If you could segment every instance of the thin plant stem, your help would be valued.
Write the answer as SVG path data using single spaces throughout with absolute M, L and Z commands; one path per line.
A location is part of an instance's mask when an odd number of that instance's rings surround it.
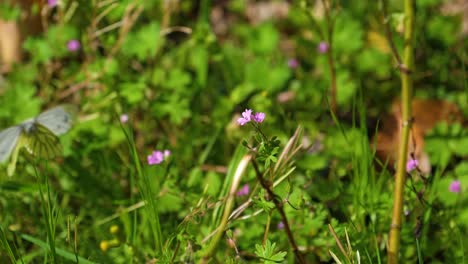
M 390 25 L 390 21 L 388 15 L 388 11 L 387 0 L 382 0 L 382 11 L 383 15 L 384 23 L 383 23 L 385 31 L 385 35 L 390 46 L 393 55 L 398 64 L 398 65 L 402 65 L 402 61 L 397 49 L 394 43 L 393 38 L 393 34 Z
M 266 245 L 266 241 L 267 241 L 270 228 L 271 222 L 271 214 L 269 213 L 267 217 L 267 221 L 264 233 L 262 244 L 264 246 Z
M 328 47 L 327 56 L 327 61 L 329 69 L 330 75 L 330 88 L 331 106 L 331 110 L 336 114 L 337 108 L 337 94 L 336 73 L 336 69 L 333 57 L 333 39 L 334 21 L 331 17 L 330 10 L 330 6 L 328 5 L 326 0 L 321 0 L 324 7 L 327 28 L 326 32 L 327 36 Z
M 302 263 L 300 264 L 306 263 L 304 258 L 302 254 L 299 250 L 297 244 L 291 231 L 289 223 L 284 210 L 283 204 L 278 197 L 273 191 L 271 187 L 271 184 L 266 181 L 259 169 L 258 165 L 254 159 L 252 159 L 252 163 L 255 171 L 256 176 L 258 180 L 269 196 L 272 200 L 274 204 L 280 215 L 282 222 L 284 223 L 285 229 L 284 229 L 287 235 L 289 242 L 291 245 L 294 254 L 296 258 L 297 263 Z
M 402 118 L 403 122 L 399 142 L 397 172 L 396 170 L 392 220 L 389 236 L 388 259 L 388 264 L 395 264 L 399 262 L 400 236 L 401 230 L 405 182 L 406 178 L 406 168 L 408 144 L 411 125 L 411 100 L 413 84 L 412 79 L 413 63 L 413 44 L 414 36 L 413 32 L 414 28 L 414 0 L 404 0 L 404 29 L 404 44 L 403 61 L 404 67 L 408 70 L 401 70 L 401 82 Z
M 317 20 L 314 16 L 312 12 L 306 12 L 306 15 L 311 19 L 312 25 L 322 40 L 327 40 L 328 48 L 327 55 L 326 53 L 328 67 L 330 74 L 330 93 L 331 101 L 330 106 L 333 113 L 336 113 L 337 107 L 337 95 L 336 72 L 336 68 L 335 63 L 333 57 L 333 35 L 335 19 L 331 15 L 330 6 L 327 4 L 328 0 L 321 0 L 325 11 L 326 27 L 326 31 L 322 30 L 321 26 Z
M 42 207 L 46 226 L 46 230 L 48 238 L 48 245 L 52 255 L 52 263 L 57 263 L 57 257 L 55 245 L 55 227 L 53 214 L 54 214 L 53 210 L 51 207 L 52 199 L 50 193 L 50 185 L 49 187 L 47 173 L 44 180 L 46 186 L 47 194 L 47 202 L 44 198 L 44 194 L 40 175 L 39 174 L 35 163 L 33 163 L 33 166 L 36 178 L 38 182 L 39 192 Z

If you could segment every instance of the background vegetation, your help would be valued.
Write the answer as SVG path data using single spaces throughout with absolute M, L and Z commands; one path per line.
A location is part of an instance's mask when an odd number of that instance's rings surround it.
M 331 251 L 344 263 L 385 263 L 391 216 L 394 181 L 391 172 L 374 168 L 374 145 L 371 136 L 400 93 L 400 72 L 393 57 L 384 24 L 389 23 L 395 48 L 400 51 L 402 46 L 402 1 L 389 1 L 386 15 L 380 1 L 137 1 L 77 1 L 59 0 L 57 5 L 52 1 L 37 1 L 25 7 L 9 1 L 0 3 L 0 17 L 5 21 L 16 21 L 22 28 L 22 59 L 0 75 L 0 128 L 7 128 L 28 119 L 53 106 L 66 103 L 79 107 L 77 121 L 72 130 L 61 138 L 63 157 L 38 165 L 22 154 L 14 177 L 8 177 L 3 165 L 0 171 L 0 262 L 38 263 L 44 262 L 117 263 L 188 263 L 210 261 L 217 263 L 263 262 L 268 263 L 295 262 L 294 248 L 290 239 L 291 234 L 304 258 L 309 263 L 333 262 Z M 465 194 L 468 183 L 468 129 L 458 124 L 440 124 L 427 135 L 424 147 L 430 158 L 432 169 L 426 182 L 414 171 L 406 184 L 400 260 L 406 263 L 465 263 L 467 258 L 468 200 Z M 464 1 L 416 0 L 414 94 L 418 98 L 442 99 L 457 105 L 464 116 L 468 116 L 468 105 L 466 20 L 458 5 Z M 258 125 L 268 140 L 275 136 L 280 141 L 263 141 L 250 124 L 240 127 L 236 121 L 247 107 L 266 114 L 265 121 Z M 148 165 L 147 158 L 153 151 L 168 149 L 172 153 L 159 165 Z M 448 187 L 455 179 L 461 182 L 461 192 L 451 192 Z M 252 164 L 243 164 L 249 156 L 264 174 L 263 182 Z M 246 146 L 257 146 L 260 154 L 248 156 Z M 329 90 L 334 81 L 336 86 L 336 107 Z M 284 220 L 274 201 L 280 201 L 288 222 Z M 437 115 L 438 108 L 422 109 L 428 116 Z M 226 222 L 222 214 L 239 212 Z M 264 183 L 274 191 L 277 199 L 273 199 Z M 25 12 L 38 20 L 24 20 Z

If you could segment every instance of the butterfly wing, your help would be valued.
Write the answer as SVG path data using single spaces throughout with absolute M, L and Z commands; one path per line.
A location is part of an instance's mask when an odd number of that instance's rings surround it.
M 22 131 L 21 127 L 19 126 L 14 126 L 16 127 L 11 127 L 7 129 L 0 132 L 0 163 L 4 162 L 8 159 L 17 143 L 18 140 Z
M 51 132 L 56 135 L 60 135 L 65 133 L 71 128 L 73 121 L 73 113 L 77 111 L 72 106 L 68 105 L 62 105 L 57 107 L 53 108 L 42 113 L 34 119 L 36 124 L 37 122 L 46 128 Z
M 30 154 L 47 159 L 50 159 L 60 155 L 62 151 L 60 141 L 56 135 L 45 126 L 39 123 L 35 122 L 29 125 L 31 126 L 27 130 L 25 129 L 20 142 L 21 146 L 18 147 L 25 147 Z

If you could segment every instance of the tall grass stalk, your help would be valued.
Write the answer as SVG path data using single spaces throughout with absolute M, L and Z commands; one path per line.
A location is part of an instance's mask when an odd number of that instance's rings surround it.
M 41 177 L 38 171 L 35 162 L 33 165 L 36 178 L 37 179 L 41 205 L 45 222 L 49 248 L 46 251 L 50 250 L 52 257 L 52 263 L 58 263 L 55 243 L 55 239 L 56 223 L 58 215 L 58 211 L 56 211 L 54 200 L 52 199 L 48 176 L 47 171 L 44 175 L 43 183 Z M 43 189 L 45 186 L 45 194 Z M 46 257 L 47 259 L 47 252 Z
M 130 132 L 123 128 L 130 149 L 130 153 L 132 158 L 134 167 L 138 176 L 138 180 L 137 180 L 141 196 L 145 202 L 144 208 L 147 214 L 149 221 L 150 226 L 153 234 L 154 244 L 156 251 L 157 255 L 162 255 L 163 249 L 163 239 L 160 222 L 158 208 L 156 204 L 156 198 L 159 192 L 160 184 L 158 177 L 153 177 L 150 179 L 148 174 L 143 170 L 131 131 Z M 157 188 L 153 187 L 157 185 Z M 134 180 L 130 181 L 133 182 Z
M 1 247 L 7 254 L 10 259 L 11 263 L 17 263 L 15 256 L 11 247 L 7 239 L 6 233 L 5 232 L 2 226 L 0 224 L 0 245 Z M 22 262 L 23 264 L 23 261 Z
M 398 263 L 398 259 L 400 244 L 400 235 L 401 231 L 403 207 L 404 193 L 404 189 L 406 177 L 406 170 L 408 143 L 411 126 L 411 100 L 413 84 L 412 77 L 412 72 L 414 69 L 413 47 L 414 35 L 414 10 L 415 0 L 404 0 L 404 43 L 403 64 L 399 65 L 401 74 L 401 85 L 402 115 L 403 125 L 401 128 L 400 138 L 399 142 L 397 172 L 396 170 L 392 219 L 389 236 L 388 259 L 388 264 L 394 264 Z
M 217 246 L 221 238 L 224 233 L 228 223 L 231 213 L 233 209 L 235 199 L 234 198 L 242 177 L 251 159 L 251 155 L 247 155 L 244 146 L 239 145 L 230 164 L 225 183 L 223 187 L 223 191 L 220 193 L 221 195 L 225 194 L 225 203 L 223 213 L 220 220 L 216 227 L 216 232 L 209 244 L 207 248 L 202 252 L 202 257 L 198 263 L 208 263 L 214 253 Z M 229 186 L 228 190 L 224 187 Z M 227 190 L 227 193 L 224 192 Z

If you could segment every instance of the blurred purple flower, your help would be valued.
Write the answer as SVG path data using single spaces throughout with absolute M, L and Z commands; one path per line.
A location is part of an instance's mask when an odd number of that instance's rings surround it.
M 58 0 L 48 0 L 47 3 L 47 5 L 50 7 L 48 8 L 52 8 L 58 5 Z
M 125 123 L 128 122 L 129 116 L 128 118 L 128 114 L 122 114 L 120 117 L 120 119 L 121 123 Z
M 407 172 L 411 172 L 412 171 L 418 167 L 418 160 L 414 159 L 410 158 L 412 159 L 409 159 L 406 165 L 406 168 Z
M 455 193 L 459 193 L 461 190 L 461 182 L 459 180 L 455 180 L 453 181 L 452 181 L 449 187 L 449 191 Z
M 236 121 L 242 126 L 246 124 L 246 123 L 250 122 L 252 114 L 252 110 L 250 109 L 246 109 L 242 114 L 243 117 L 240 118 Z
M 250 188 L 248 184 L 246 184 L 242 186 L 241 189 L 240 188 L 236 194 L 238 196 L 245 196 L 249 194 L 250 190 Z
M 327 42 L 323 41 L 321 41 L 318 46 L 317 48 L 319 53 L 325 54 L 324 53 L 328 52 L 329 46 Z
M 71 52 L 74 52 L 80 49 L 81 46 L 79 41 L 75 39 L 68 41 L 67 45 L 67 49 Z
M 171 155 L 171 151 L 170 150 L 166 150 L 162 151 L 156 150 L 157 151 L 153 151 L 152 154 L 147 157 L 148 164 L 150 165 L 154 165 L 162 163 L 165 159 Z
M 262 123 L 264 121 L 265 117 L 265 113 L 262 112 L 258 112 L 253 116 L 253 120 L 258 123 Z
M 285 226 L 283 222 L 281 221 L 277 224 L 277 228 L 280 229 L 284 229 Z
M 287 63 L 289 68 L 294 69 L 296 69 L 299 65 L 299 63 L 297 59 L 293 58 L 289 59 Z
M 162 163 L 164 159 L 164 155 L 163 152 L 159 151 L 153 151 L 152 154 L 147 157 L 148 164 L 150 165 L 154 165 Z

